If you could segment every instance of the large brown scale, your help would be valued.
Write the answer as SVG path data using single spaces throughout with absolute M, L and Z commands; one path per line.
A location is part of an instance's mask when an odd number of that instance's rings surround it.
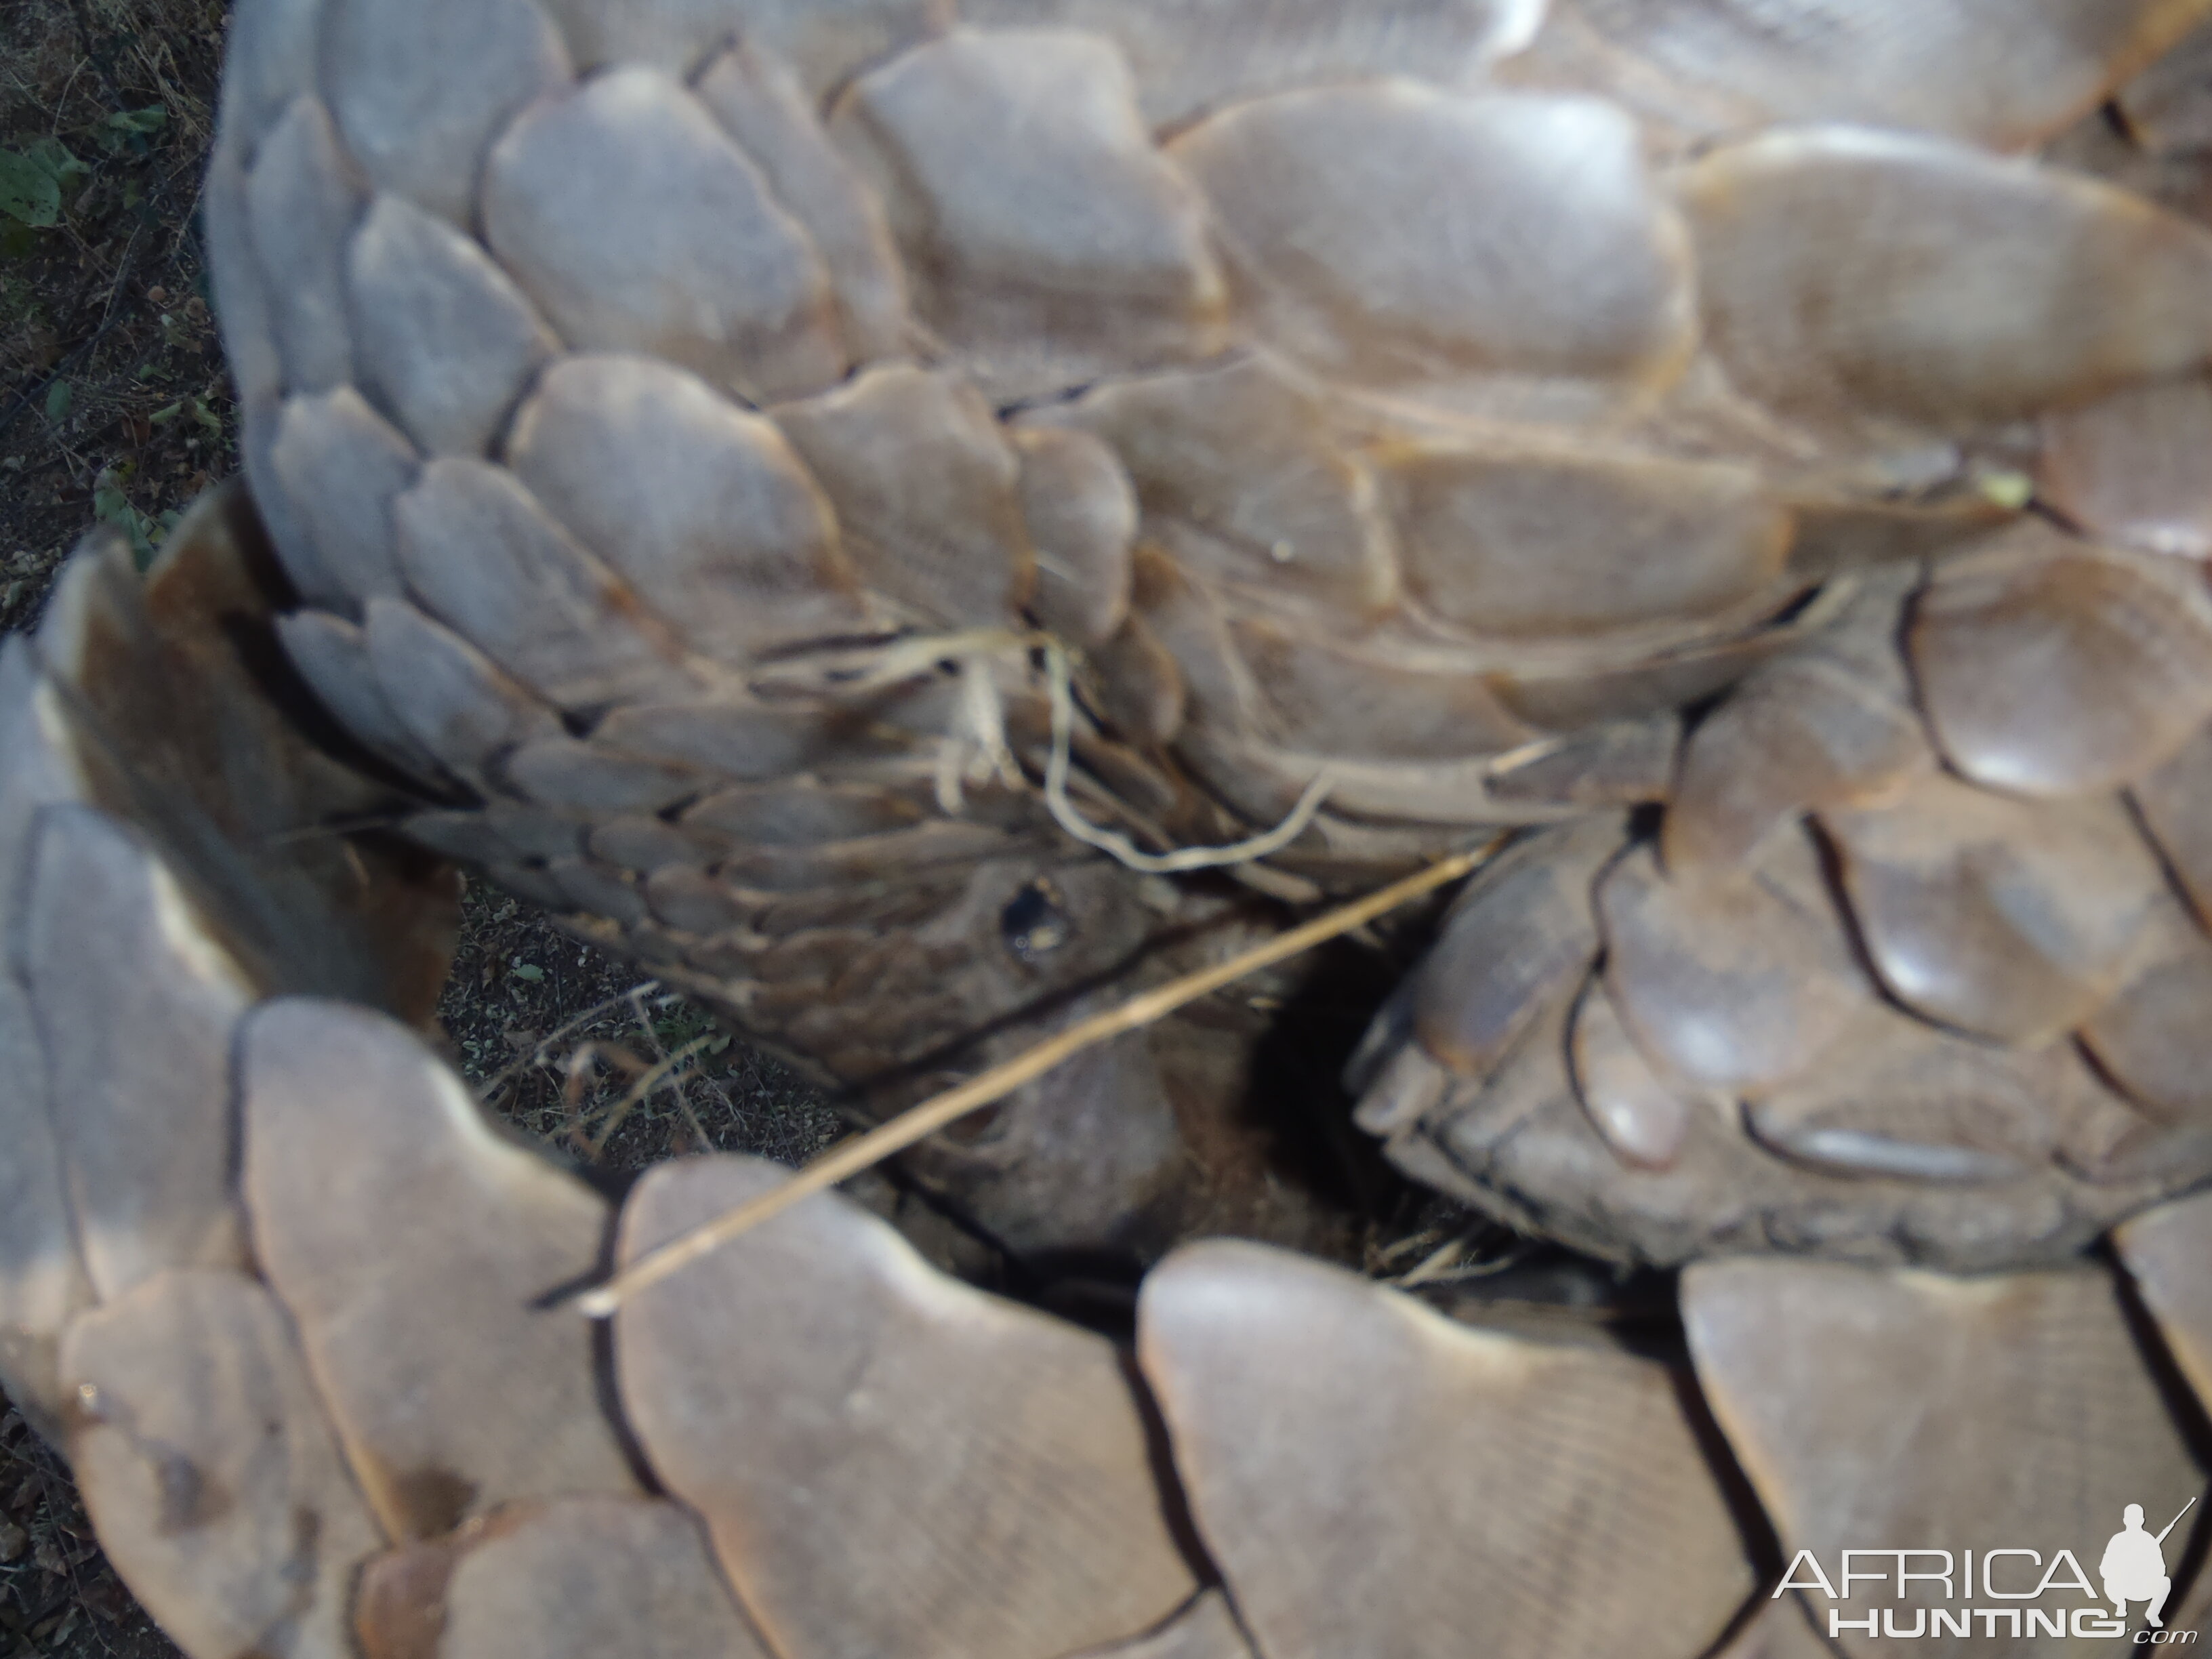
M 1952 1607 L 1932 1583 L 1832 1604 L 1787 1563 L 1851 1549 L 2099 1551 L 2129 1503 L 2163 1523 L 2212 1467 L 2212 0 L 244 0 L 234 22 L 207 222 L 251 483 L 209 498 L 143 580 L 112 548 L 74 563 L 38 639 L 1 652 L 0 1378 L 67 1446 L 112 1557 L 191 1657 L 799 1659 L 1731 1659 L 2137 1650 L 2133 1633 L 1896 1636 L 1829 1621 Z M 422 1036 L 452 920 L 447 854 L 545 905 L 882 1114 L 1346 896 L 1505 835 L 1460 895 L 1091 1052 L 907 1158 L 896 1182 L 805 1203 L 588 1325 L 559 1296 L 775 1184 L 773 1165 L 720 1155 L 655 1167 L 619 1200 L 495 1131 Z M 1578 1292 L 1643 1267 L 1641 1322 L 1378 1285 L 1353 1271 L 1382 1177 L 1353 1123 L 1413 1182 L 1552 1245 Z M 1087 1329 L 962 1278 L 1057 1305 L 1055 1275 L 1122 1267 L 1136 1284 L 1133 1332 Z M 2212 1618 L 2211 1527 L 2169 1537 L 2169 1626 Z

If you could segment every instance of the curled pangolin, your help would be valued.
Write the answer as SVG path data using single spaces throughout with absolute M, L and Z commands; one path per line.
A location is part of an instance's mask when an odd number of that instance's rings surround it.
M 195 1659 L 204 1655 L 1364 1656 L 1891 1653 L 1900 1636 L 1838 1627 L 1792 1560 L 1854 1549 L 2092 1551 L 2130 1502 L 2163 1519 L 2204 1490 L 2212 1372 L 2211 1024 L 2212 556 L 2212 24 L 2191 3 L 1163 0 L 248 0 L 237 18 L 207 210 L 252 487 L 207 502 L 143 585 L 113 551 L 81 558 L 39 640 L 6 653 L 0 845 L 10 877 L 0 1371 L 66 1441 L 118 1566 Z M 911 1159 L 885 1216 L 820 1197 L 627 1304 L 604 1340 L 545 1299 L 764 1188 L 774 1168 L 728 1156 L 657 1167 L 619 1202 L 497 1134 L 419 1036 L 451 893 L 428 849 L 469 860 L 884 1111 L 1313 908 L 1505 829 L 1517 839 L 1443 911 L 1117 1041 Z M 1355 1120 L 1412 1179 L 1590 1258 L 1681 1272 L 1640 1338 L 1369 1283 L 1344 1267 L 1355 1210 L 1284 1152 L 1348 1060 Z M 1109 1255 L 1145 1267 L 1128 1345 L 975 1288 L 913 1206 L 1032 1268 Z M 2168 1545 L 2173 1625 L 2204 1619 L 2202 1532 Z M 1285 845 L 1187 873 L 1161 862 L 1288 824 Z M 108 1045 L 86 1011 L 122 1002 L 159 1042 Z M 1891 1611 L 1953 1611 L 1931 1583 L 1899 1580 Z

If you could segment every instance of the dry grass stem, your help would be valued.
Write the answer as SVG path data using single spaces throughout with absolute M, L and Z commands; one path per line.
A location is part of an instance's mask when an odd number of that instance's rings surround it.
M 599 1133 L 589 1142 L 588 1155 L 595 1161 L 603 1155 L 608 1145 L 633 1109 L 675 1074 L 693 1056 L 707 1049 L 715 1038 L 703 1036 L 688 1042 L 648 1067 L 607 1115 Z M 682 1099 L 680 1089 L 676 1094 L 678 1100 Z
M 1044 787 L 1045 800 L 1057 824 L 1075 839 L 1105 853 L 1130 869 L 1145 873 L 1178 873 L 1249 864 L 1286 848 L 1305 830 L 1329 794 L 1334 781 L 1328 768 L 1322 769 L 1282 822 L 1260 835 L 1226 846 L 1185 848 L 1164 854 L 1146 853 L 1123 834 L 1103 830 L 1084 819 L 1070 800 L 1067 789 L 1073 740 L 1073 702 L 1067 653 L 1057 641 L 1046 637 L 1042 641 L 1049 680 L 1052 739 Z

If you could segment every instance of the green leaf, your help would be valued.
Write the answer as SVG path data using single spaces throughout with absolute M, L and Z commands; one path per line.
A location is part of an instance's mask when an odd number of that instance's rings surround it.
M 525 963 L 514 965 L 511 969 L 512 976 L 530 982 L 541 981 L 544 977 L 544 970 L 537 965 Z
M 33 228 L 48 228 L 58 222 L 64 190 L 76 179 L 88 174 L 89 169 L 76 159 L 57 140 L 48 137 L 35 141 L 25 150 L 0 150 L 0 215 Z
M 167 112 L 164 106 L 155 106 L 132 111 L 118 112 L 106 117 L 91 132 L 102 151 L 112 156 L 143 155 L 147 150 L 149 136 L 159 130 L 167 121 Z
M 0 150 L 0 213 L 33 228 L 48 228 L 58 222 L 62 199 L 59 182 L 27 153 L 11 150 Z
M 103 484 L 94 489 L 92 500 L 95 519 L 99 521 L 126 527 L 128 520 L 135 515 L 125 494 L 113 484 Z
M 136 566 L 142 573 L 150 567 L 159 541 L 181 516 L 173 511 L 162 514 L 158 519 L 147 517 L 131 505 L 123 487 L 133 471 L 129 463 L 124 463 L 102 471 L 95 479 L 92 500 L 95 520 L 112 526 L 125 532 L 131 541 Z
M 73 402 L 73 390 L 69 381 L 58 380 L 49 388 L 44 404 L 44 416 L 50 424 L 58 425 L 67 416 Z
M 50 137 L 35 140 L 24 154 L 65 190 L 76 179 L 88 176 L 92 169 L 76 158 L 58 140 Z
M 183 405 L 181 400 L 170 404 L 148 416 L 147 419 L 150 425 L 158 426 L 165 425 L 182 411 Z

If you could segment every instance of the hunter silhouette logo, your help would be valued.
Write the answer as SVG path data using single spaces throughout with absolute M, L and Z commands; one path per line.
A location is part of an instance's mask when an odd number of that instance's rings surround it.
M 2123 1530 L 2112 1535 L 2107 1544 L 2100 1567 L 2106 1599 L 2112 1602 L 2117 1616 L 2125 1620 L 2130 1601 L 2148 1601 L 2144 1622 L 2153 1629 L 2164 1628 L 2160 1615 L 2172 1585 L 2162 1555 L 2162 1543 L 2197 1500 L 2193 1498 L 2166 1528 L 2154 1536 L 2143 1529 L 2144 1514 L 2142 1505 L 2130 1504 L 2124 1509 Z
M 1826 1633 L 1834 1639 L 1853 1632 L 1888 1640 L 1947 1638 L 2098 1639 L 2124 1637 L 2131 1603 L 2145 1604 L 2144 1626 L 2134 1633 L 2132 1645 L 2191 1644 L 2197 1639 L 2197 1631 L 2166 1629 L 2162 1618 L 2172 1586 L 2162 1547 L 2198 1501 L 2191 1497 L 2160 1532 L 2148 1532 L 2142 1504 L 2125 1505 L 2121 1530 L 2109 1537 L 2098 1566 L 2108 1613 L 2081 1559 L 2063 1547 L 2047 1557 L 2036 1548 L 1846 1548 L 1832 1577 L 1813 1549 L 1799 1549 L 1771 1595 L 1817 1592 L 1826 1599 Z M 2052 1599 L 2080 1597 L 2078 1605 Z

